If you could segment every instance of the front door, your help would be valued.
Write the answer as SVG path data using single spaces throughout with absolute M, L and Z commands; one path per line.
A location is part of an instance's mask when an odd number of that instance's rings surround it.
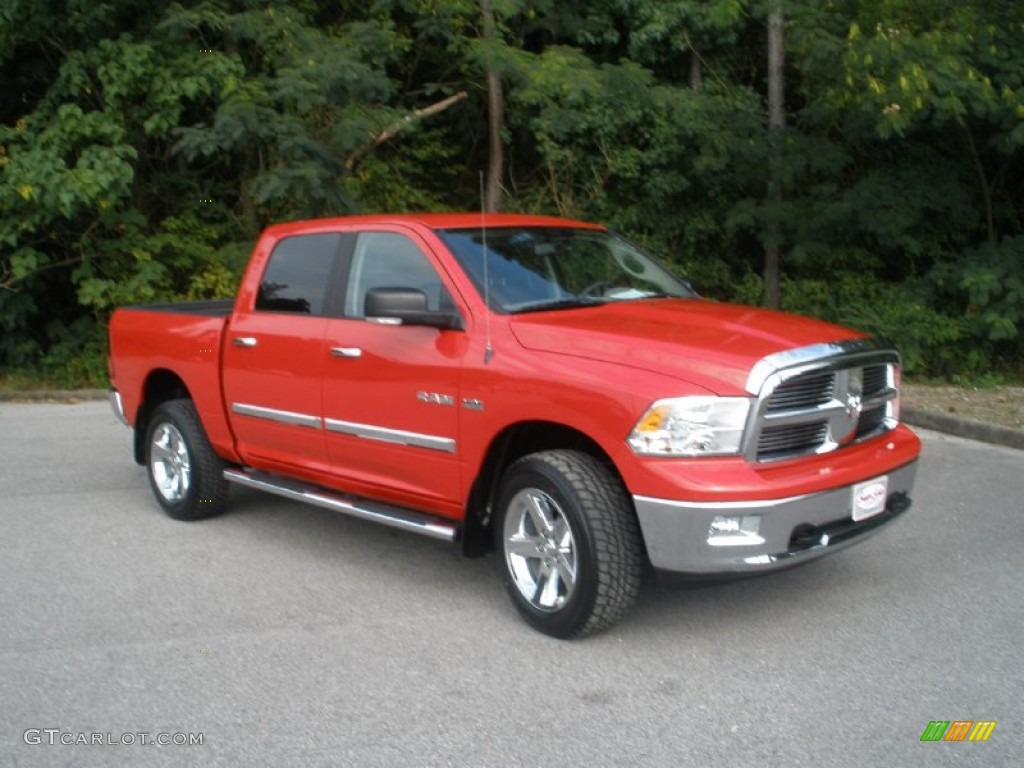
M 343 317 L 328 319 L 325 337 L 330 357 L 323 376 L 323 412 L 328 451 L 333 471 L 346 486 L 373 497 L 442 514 L 452 514 L 461 504 L 459 497 L 458 453 L 459 385 L 461 362 L 468 344 L 465 332 L 420 326 L 380 324 L 364 317 L 365 292 L 374 288 L 413 288 L 425 292 L 430 310 L 453 308 L 450 289 L 423 242 L 398 231 L 360 232 L 354 246 L 344 293 Z

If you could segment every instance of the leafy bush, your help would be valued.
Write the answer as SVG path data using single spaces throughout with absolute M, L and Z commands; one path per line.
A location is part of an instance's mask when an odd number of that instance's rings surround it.
M 902 353 L 904 372 L 912 376 L 950 378 L 955 375 L 972 378 L 991 373 L 992 345 L 971 343 L 971 323 L 964 315 L 939 311 L 922 298 L 926 292 L 909 285 L 885 283 L 876 278 L 859 274 L 843 273 L 828 279 L 785 280 L 783 291 L 784 309 L 846 325 L 892 341 Z

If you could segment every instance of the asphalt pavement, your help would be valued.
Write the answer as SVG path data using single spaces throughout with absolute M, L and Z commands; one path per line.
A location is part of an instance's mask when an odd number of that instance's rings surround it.
M 698 586 L 651 580 L 632 614 L 610 631 L 580 642 L 560 642 L 532 632 L 518 617 L 501 589 L 495 557 L 464 561 L 450 546 L 236 487 L 227 515 L 197 524 L 166 519 L 152 498 L 143 470 L 132 463 L 130 434 L 102 403 L 0 405 L 0 766 L 688 766 L 1019 766 L 1024 748 L 1022 628 L 1024 624 L 1024 452 L 926 431 L 913 508 L 904 518 L 866 543 L 789 572 L 731 583 Z M 922 733 L 933 720 L 997 721 L 987 742 L 921 742 Z

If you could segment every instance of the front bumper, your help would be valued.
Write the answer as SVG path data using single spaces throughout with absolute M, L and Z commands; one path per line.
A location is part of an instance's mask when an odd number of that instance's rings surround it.
M 847 485 L 815 493 L 782 499 L 734 502 L 688 502 L 639 496 L 633 499 L 651 563 L 656 568 L 688 574 L 727 574 L 777 570 L 804 562 L 855 544 L 881 529 L 908 509 L 917 466 L 916 460 L 889 473 L 886 504 L 883 512 L 858 522 L 852 520 L 853 486 Z M 712 522 L 723 517 L 736 518 L 758 518 L 757 536 L 739 537 L 729 543 L 711 533 Z

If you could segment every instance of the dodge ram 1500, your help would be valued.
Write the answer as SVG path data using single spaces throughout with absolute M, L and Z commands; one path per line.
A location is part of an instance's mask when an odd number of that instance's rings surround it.
M 110 321 L 111 400 L 117 414 L 134 429 L 134 459 L 146 468 L 157 501 L 173 519 L 194 520 L 222 512 L 233 483 L 460 544 L 468 555 L 496 549 L 509 595 L 523 617 L 540 631 L 559 637 L 585 636 L 618 620 L 636 598 L 644 566 L 691 574 L 743 574 L 799 564 L 863 540 L 907 510 L 921 443 L 899 420 L 900 357 L 892 346 L 858 332 L 804 317 L 707 300 L 630 242 L 595 224 L 546 217 L 473 213 L 347 217 L 273 225 L 259 238 L 235 300 L 119 308 Z

